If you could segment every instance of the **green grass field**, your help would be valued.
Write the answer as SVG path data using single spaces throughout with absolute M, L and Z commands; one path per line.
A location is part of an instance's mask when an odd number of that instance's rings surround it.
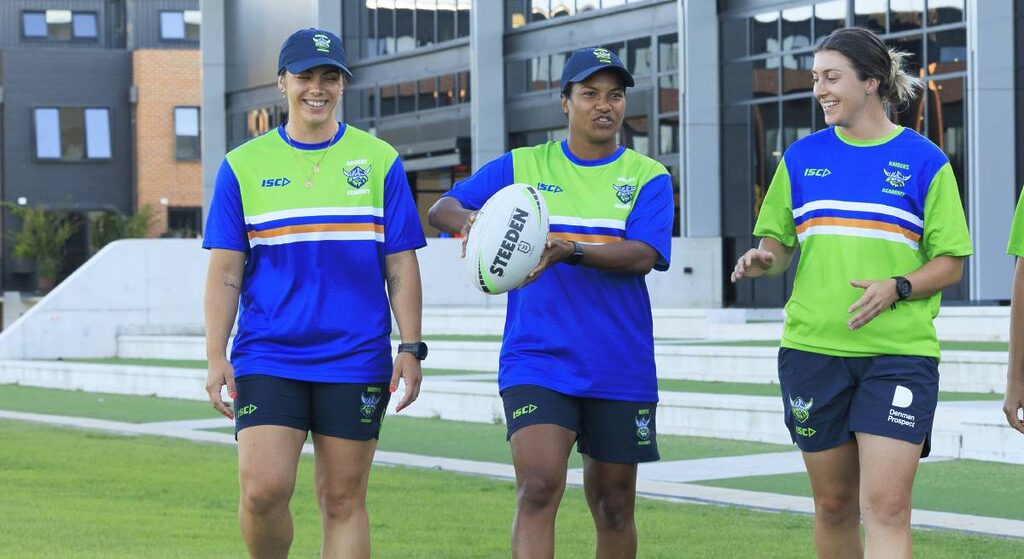
M 237 527 L 237 465 L 234 448 L 149 437 L 124 437 L 0 420 L 0 476 L 3 541 L 0 556 L 21 558 L 64 557 L 91 558 L 128 557 L 242 557 L 246 554 Z M 368 503 L 371 519 L 374 558 L 496 558 L 508 556 L 508 533 L 514 502 L 514 488 L 510 482 L 433 471 L 377 467 L 371 475 Z M 813 558 L 810 517 L 710 506 L 672 503 L 639 499 L 637 506 L 640 558 Z M 998 559 L 1024 556 L 1024 542 L 944 532 L 915 531 L 915 551 L 919 557 Z M 292 557 L 318 556 L 320 531 L 312 490 L 312 459 L 302 458 L 292 505 L 296 530 Z M 593 556 L 592 525 L 580 490 L 568 490 L 559 514 L 557 547 L 560 557 Z
M 952 460 L 948 461 L 921 464 L 914 485 L 913 504 L 914 508 L 1024 520 L 1019 488 L 1024 466 L 1020 465 L 969 460 Z M 778 475 L 698 482 L 703 485 L 804 496 L 811 496 L 811 489 L 806 473 Z

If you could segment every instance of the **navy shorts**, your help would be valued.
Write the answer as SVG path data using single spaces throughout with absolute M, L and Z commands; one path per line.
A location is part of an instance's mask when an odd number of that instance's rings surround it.
M 544 424 L 558 425 L 577 433 L 577 451 L 601 462 L 630 464 L 660 460 L 656 438 L 656 402 L 636 402 L 577 397 L 564 394 L 537 385 L 519 385 L 510 387 L 501 392 L 505 412 L 508 440 L 517 430 L 531 425 Z
M 782 347 L 778 359 L 779 378 L 785 409 L 785 421 L 793 440 L 802 451 L 815 452 L 837 447 L 851 439 L 858 432 L 876 435 L 923 445 L 922 458 L 930 453 L 930 437 L 938 395 L 938 360 L 932 357 L 887 355 L 867 357 L 837 357 Z
M 236 378 L 237 397 L 234 401 L 235 434 L 247 427 L 262 425 L 277 425 L 334 437 L 362 441 L 379 438 L 381 425 L 390 398 L 389 383 L 333 383 L 302 381 L 264 375 L 247 375 Z

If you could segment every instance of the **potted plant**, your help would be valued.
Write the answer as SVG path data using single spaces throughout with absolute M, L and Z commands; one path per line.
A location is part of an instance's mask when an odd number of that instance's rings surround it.
M 90 226 L 90 243 L 93 255 L 99 251 L 102 247 L 111 242 L 122 239 L 145 237 L 154 224 L 154 213 L 152 207 L 147 204 L 139 208 L 135 214 L 129 215 L 113 212 L 104 212 L 92 218 Z
M 42 206 L 17 205 L 8 202 L 3 205 L 10 210 L 12 214 L 20 218 L 22 223 L 20 231 L 12 232 L 14 244 L 13 252 L 16 257 L 35 260 L 36 268 L 37 289 L 42 293 L 47 293 L 55 284 L 65 252 L 67 242 L 74 232 L 74 226 L 63 211 L 49 210 Z

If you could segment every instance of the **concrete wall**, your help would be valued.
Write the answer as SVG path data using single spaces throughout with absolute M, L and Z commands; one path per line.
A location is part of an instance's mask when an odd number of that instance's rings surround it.
M 0 359 L 30 359 L 68 357 L 107 357 L 116 355 L 118 332 L 135 327 L 193 327 L 203 323 L 202 302 L 208 255 L 197 239 L 121 240 L 108 245 L 11 326 L 0 334 Z M 668 273 L 654 272 L 647 278 L 654 307 L 720 307 L 721 259 L 716 239 L 673 239 L 673 267 Z M 430 245 L 419 251 L 425 306 L 504 307 L 506 297 L 484 295 L 474 288 L 459 256 L 459 239 L 431 239 Z

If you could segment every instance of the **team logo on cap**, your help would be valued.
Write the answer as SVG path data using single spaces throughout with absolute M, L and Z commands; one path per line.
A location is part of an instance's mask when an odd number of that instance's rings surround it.
M 616 192 L 617 199 L 623 204 L 628 204 L 633 201 L 637 189 L 637 185 L 625 184 L 619 185 L 613 183 L 613 187 Z
M 368 182 L 368 176 L 373 167 L 369 164 L 365 170 L 357 165 L 350 170 L 343 168 L 343 173 L 346 175 L 348 184 L 357 189 L 360 188 Z
M 606 49 L 602 48 L 594 48 L 593 53 L 598 62 L 605 64 L 612 64 L 612 58 L 611 60 L 612 53 Z
M 323 52 L 329 52 L 330 48 L 330 39 L 328 35 L 322 34 L 316 34 L 312 36 L 316 50 Z

